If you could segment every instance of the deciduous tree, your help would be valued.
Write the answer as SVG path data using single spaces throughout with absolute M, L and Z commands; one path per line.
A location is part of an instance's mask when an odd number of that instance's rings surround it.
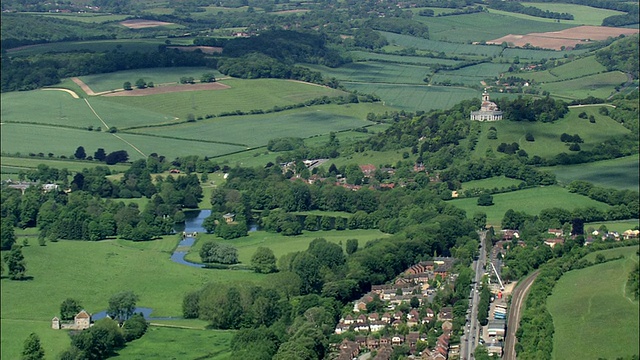
M 276 258 L 273 252 L 270 248 L 264 247 L 258 247 L 251 259 L 251 265 L 256 273 L 271 273 L 277 271 L 276 264 Z
M 68 298 L 61 303 L 60 310 L 61 320 L 72 320 L 76 314 L 82 310 L 81 304 L 77 300 L 70 298 Z
M 113 295 L 109 300 L 109 306 L 107 312 L 111 318 L 120 322 L 126 321 L 128 319 L 133 315 L 136 308 L 136 304 L 139 298 L 138 296 L 131 291 L 124 291 Z
M 41 345 L 40 340 L 37 334 L 31 333 L 26 340 L 25 340 L 21 358 L 23 360 L 37 360 L 44 359 L 44 350 Z
M 8 272 L 10 279 L 15 280 L 21 280 L 25 279 L 26 266 L 23 255 L 21 250 L 21 246 L 14 244 L 12 247 L 10 252 L 5 255 L 4 259 L 6 263 L 8 268 Z

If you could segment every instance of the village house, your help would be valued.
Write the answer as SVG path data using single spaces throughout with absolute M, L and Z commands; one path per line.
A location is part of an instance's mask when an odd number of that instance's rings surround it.
M 554 238 L 550 239 L 545 239 L 544 244 L 552 248 L 556 246 L 554 245 L 560 244 L 564 244 L 564 239 L 562 238 Z
M 340 345 L 340 353 L 337 360 L 351 360 L 357 357 L 360 352 L 360 348 L 358 344 L 345 338 Z
M 640 234 L 640 230 L 633 230 L 629 229 L 629 230 L 624 231 L 622 235 L 625 240 L 628 240 L 634 238 L 638 238 Z
M 375 165 L 369 164 L 365 164 L 359 166 L 365 177 L 370 177 L 374 174 L 376 169 Z

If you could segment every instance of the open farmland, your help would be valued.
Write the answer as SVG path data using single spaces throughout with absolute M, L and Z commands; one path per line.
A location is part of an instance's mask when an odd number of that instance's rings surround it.
M 224 76 L 216 70 L 203 67 L 177 67 L 175 68 L 152 68 L 129 70 L 110 73 L 81 76 L 80 79 L 95 92 L 98 93 L 122 88 L 124 82 L 128 81 L 134 85 L 137 80 L 141 78 L 148 82 L 152 82 L 157 85 L 168 83 L 178 83 L 181 77 L 192 77 L 198 81 L 204 73 L 212 73 L 217 78 Z
M 534 81 L 539 84 L 543 83 L 547 83 L 573 79 L 596 74 L 603 72 L 607 72 L 606 68 L 596 60 L 595 56 L 587 56 L 589 57 L 580 58 L 565 64 L 555 67 L 551 69 L 537 72 L 533 72 L 523 75 L 519 75 Z
M 306 83 L 273 79 L 259 79 L 251 80 L 229 79 L 221 82 L 231 88 L 219 90 L 207 91 L 180 92 L 137 97 L 104 97 L 105 101 L 117 103 L 137 108 L 155 111 L 184 119 L 190 114 L 203 117 L 208 114 L 216 115 L 225 112 L 234 112 L 238 110 L 247 112 L 251 110 L 267 110 L 275 107 L 295 104 L 324 96 L 338 96 L 346 93 L 341 91 Z
M 325 106 L 313 106 L 288 111 L 257 115 L 232 116 L 207 119 L 193 123 L 188 123 L 167 127 L 160 127 L 136 129 L 135 132 L 171 138 L 175 137 L 184 139 L 222 141 L 248 147 L 265 146 L 269 139 L 283 137 L 307 137 L 332 131 L 339 131 L 366 126 L 372 123 L 363 119 L 365 117 L 357 118 L 348 114 L 340 114 L 330 108 L 325 111 Z M 346 110 L 357 105 L 343 105 L 342 107 Z
M 460 61 L 449 59 L 434 58 L 430 57 L 387 54 L 359 51 L 352 51 L 348 53 L 350 54 L 356 62 L 361 60 L 370 61 L 388 62 L 402 64 L 417 64 L 429 66 L 433 64 L 450 65 L 460 64 Z M 322 69 L 325 73 L 334 69 L 322 67 Z
M 571 211 L 577 208 L 594 207 L 601 210 L 605 210 L 609 208 L 607 204 L 593 200 L 585 196 L 572 193 L 562 187 L 556 186 L 549 186 L 545 187 L 539 187 L 498 194 L 493 195 L 494 206 L 477 206 L 477 198 L 454 199 L 447 202 L 457 207 L 466 211 L 468 217 L 477 212 L 485 212 L 487 215 L 487 224 L 492 226 L 499 227 L 506 211 L 510 209 L 517 211 L 522 211 L 531 215 L 537 215 L 541 210 L 554 207 L 567 209 Z
M 605 18 L 611 16 L 624 14 L 624 12 L 581 5 L 564 3 L 538 3 L 534 2 L 528 3 L 523 2 L 523 6 L 532 6 L 542 10 L 547 10 L 551 12 L 568 13 L 572 14 L 575 18 L 572 20 L 561 20 L 563 24 L 580 25 L 589 25 L 600 26 Z M 527 19 L 532 17 L 519 17 L 522 19 Z M 516 15 L 525 15 L 523 14 L 513 14 Z M 543 19 L 546 20 L 555 20 L 553 19 Z
M 387 32 L 380 32 L 386 37 L 390 44 L 401 46 L 407 48 L 413 47 L 419 50 L 425 50 L 440 54 L 441 52 L 450 56 L 457 55 L 463 55 L 492 56 L 498 56 L 502 50 L 502 48 L 498 46 L 482 45 L 475 45 L 459 43 L 454 43 L 439 41 L 424 39 L 408 35 L 404 35 Z
M 597 254 L 601 254 L 608 258 L 623 255 L 623 259 L 616 260 L 565 273 L 557 282 L 551 296 L 547 299 L 548 309 L 553 318 L 554 330 L 552 359 L 583 358 L 614 358 L 638 355 L 638 347 L 640 327 L 638 301 L 625 291 L 627 279 L 633 267 L 638 261 L 637 255 L 638 247 L 634 246 L 590 253 L 588 257 L 592 262 Z
M 80 172 L 84 169 L 99 166 L 104 166 L 109 168 L 113 172 L 125 172 L 130 167 L 127 165 L 107 165 L 103 163 L 97 162 L 74 160 L 54 159 L 35 157 L 29 158 L 19 157 L 21 158 L 2 156 L 0 160 L 2 168 L 2 173 L 8 172 L 16 174 L 21 170 L 28 171 L 26 170 L 36 169 L 38 165 L 43 164 L 52 168 L 60 169 L 67 168 L 69 171 Z M 16 179 L 15 175 L 12 179 Z
M 470 66 L 455 70 L 442 70 L 432 76 L 431 82 L 436 83 L 440 83 L 447 82 L 455 84 L 475 85 L 479 85 L 482 80 L 490 79 L 499 77 L 499 75 L 508 71 L 510 64 L 486 63 L 481 63 L 481 64 Z
M 518 143 L 521 149 L 525 150 L 530 157 L 537 155 L 544 158 L 552 157 L 562 152 L 571 153 L 568 149 L 569 145 L 560 141 L 560 134 L 565 133 L 572 135 L 577 134 L 585 141 L 580 146 L 582 150 L 589 150 L 606 139 L 625 134 L 630 134 L 629 130 L 607 116 L 600 115 L 595 107 L 586 107 L 582 108 L 571 108 L 568 114 L 563 118 L 551 123 L 520 121 L 503 121 L 481 124 L 482 130 L 474 153 L 479 157 L 483 156 L 489 148 L 497 155 L 496 148 L 502 143 L 510 144 L 514 142 Z M 591 123 L 586 119 L 582 119 L 577 116 L 583 111 L 595 117 L 597 123 Z M 490 127 L 495 127 L 497 131 L 497 139 L 488 139 L 487 134 Z M 525 141 L 525 135 L 528 131 L 534 136 L 535 142 Z
M 473 189 L 488 189 L 490 190 L 495 188 L 500 189 L 504 187 L 517 186 L 523 182 L 520 180 L 508 178 L 504 176 L 497 176 L 499 177 L 486 178 L 488 179 L 475 180 L 462 183 L 462 187 L 461 191 Z
M 511 34 L 486 42 L 490 44 L 501 44 L 504 42 L 514 46 L 522 47 L 528 44 L 535 47 L 550 49 L 560 50 L 564 48 L 574 47 L 578 44 L 596 41 L 605 40 L 610 37 L 616 37 L 620 35 L 630 35 L 639 33 L 637 29 L 618 28 L 598 26 L 580 26 L 558 31 L 551 31 L 540 33 L 529 33 L 525 35 L 517 35 Z
M 612 232 L 616 231 L 621 234 L 625 231 L 630 229 L 634 229 L 638 227 L 640 223 L 638 219 L 631 219 L 629 220 L 612 221 L 602 222 L 604 221 L 599 222 L 585 223 L 584 228 L 587 233 L 590 228 L 592 228 L 597 231 L 602 225 L 606 226 L 608 231 L 612 231 Z
M 33 15 L 42 16 L 49 18 L 55 18 L 86 23 L 104 23 L 116 21 L 120 21 L 125 19 L 129 16 L 119 14 L 97 13 L 70 13 L 66 14 L 62 13 L 50 13 L 34 12 Z
M 320 71 L 326 78 L 334 77 L 340 81 L 361 82 L 386 83 L 401 84 L 424 84 L 423 79 L 431 73 L 431 69 L 427 66 L 423 66 L 370 61 L 364 62 L 355 62 L 344 65 L 338 68 L 331 68 L 323 66 L 313 65 L 304 65 L 316 71 Z
M 542 170 L 554 172 L 559 183 L 563 184 L 567 184 L 575 180 L 580 180 L 587 181 L 599 186 L 639 191 L 640 176 L 639 173 L 640 164 L 638 154 L 630 156 L 616 159 L 600 161 L 593 163 L 540 168 Z
M 462 87 L 415 85 L 389 84 L 379 83 L 351 83 L 345 82 L 344 86 L 351 90 L 357 90 L 358 92 L 374 94 L 380 97 L 386 105 L 410 111 L 438 109 L 448 108 L 464 100 L 479 96 L 480 93 L 476 90 Z
M 552 96 L 560 97 L 566 99 L 572 100 L 577 99 L 582 99 L 591 96 L 599 98 L 607 98 L 611 95 L 615 94 L 615 87 L 627 82 L 627 78 L 625 74 L 619 71 L 602 73 L 586 76 L 576 79 L 544 84 L 540 85 L 540 89 L 550 92 Z
M 551 31 L 561 30 L 570 27 L 570 25 L 559 23 L 550 24 L 543 21 L 539 18 L 530 17 L 526 20 L 520 19 L 516 20 L 512 15 L 519 15 L 505 12 L 497 13 L 490 9 L 489 12 L 478 13 L 440 17 L 431 17 L 415 16 L 414 18 L 428 25 L 430 36 L 432 40 L 459 42 L 476 41 L 486 41 L 509 34 L 525 34 L 530 32 Z
M 2 278 L 2 327 L 11 326 L 12 332 L 3 331 L 1 353 L 3 359 L 18 359 L 24 338 L 33 331 L 39 334 L 48 358 L 55 358 L 59 352 L 69 346 L 69 337 L 65 331 L 51 330 L 50 319 L 59 313 L 61 302 L 69 296 L 79 300 L 88 312 L 95 313 L 106 309 L 111 295 L 121 291 L 132 290 L 141 297 L 137 306 L 153 308 L 152 316 L 181 316 L 182 297 L 187 292 L 197 288 L 210 281 L 222 282 L 237 281 L 261 281 L 268 277 L 245 271 L 205 270 L 186 266 L 172 262 L 167 249 L 178 243 L 178 236 L 171 236 L 162 239 L 141 243 L 134 248 L 112 240 L 96 242 L 80 241 L 61 241 L 43 246 L 27 246 L 22 249 L 27 265 L 27 275 L 34 277 L 32 281 L 12 281 Z M 67 270 L 71 268 L 82 269 L 81 282 L 90 286 L 77 286 L 79 280 L 77 272 Z M 168 243 L 158 247 L 158 242 Z

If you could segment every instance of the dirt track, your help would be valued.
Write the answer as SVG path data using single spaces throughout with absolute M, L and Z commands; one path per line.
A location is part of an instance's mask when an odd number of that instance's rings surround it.
M 63 91 L 69 93 L 73 98 L 77 99 L 80 97 L 73 91 L 68 89 L 58 88 L 42 88 L 42 90 L 52 90 Z
M 81 80 L 77 77 L 72 77 L 71 80 L 75 83 L 80 86 L 83 91 L 85 91 L 86 94 L 91 96 L 95 96 L 96 94 L 92 89 Z

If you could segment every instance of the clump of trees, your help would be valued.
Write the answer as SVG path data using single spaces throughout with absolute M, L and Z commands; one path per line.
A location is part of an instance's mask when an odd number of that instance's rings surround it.
M 234 264 L 238 262 L 238 256 L 237 249 L 230 245 L 216 242 L 212 241 L 208 241 L 203 244 L 199 252 L 200 257 L 203 262 L 206 263 Z

